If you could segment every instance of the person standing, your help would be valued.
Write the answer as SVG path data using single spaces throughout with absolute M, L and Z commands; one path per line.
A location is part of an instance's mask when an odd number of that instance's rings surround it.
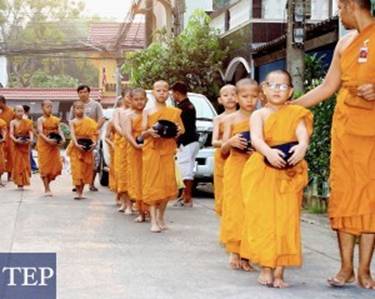
M 33 141 L 32 139 L 30 147 L 30 151 L 29 156 L 30 154 L 30 159 L 31 169 L 32 173 L 36 173 L 39 171 L 38 166 L 33 156 L 32 147 L 33 149 Z M 30 114 L 30 110 L 31 110 L 30 106 L 26 105 L 23 105 L 24 113 L 25 120 L 26 119 L 31 119 Z M 36 135 L 33 129 L 34 136 Z
M 14 119 L 15 115 L 15 113 L 13 109 L 6 104 L 6 99 L 4 96 L 0 96 L 0 119 L 3 119 L 7 124 L 7 129 L 9 133 L 10 126 L 10 122 Z M 6 169 L 5 169 L 8 174 L 8 180 L 11 180 L 11 175 L 13 162 L 12 153 L 12 148 L 13 144 L 9 134 L 7 134 L 7 137 L 4 146 L 4 154 L 6 162 Z
M 181 82 L 176 82 L 171 88 L 174 101 L 177 103 L 177 107 L 182 109 L 181 118 L 185 128 L 185 133 L 178 138 L 178 144 L 177 161 L 185 187 L 183 191 L 183 196 L 176 204 L 187 207 L 193 207 L 192 191 L 194 176 L 195 159 L 200 149 L 199 138 L 196 127 L 196 111 L 194 106 L 189 99 L 187 94 L 188 92 L 188 88 L 186 84 Z
M 96 122 L 98 127 L 97 128 L 99 132 L 105 121 L 103 113 L 103 109 L 100 103 L 90 98 L 90 94 L 91 90 L 88 85 L 81 85 L 77 87 L 77 92 L 79 97 L 79 101 L 83 103 L 84 107 L 84 115 L 90 118 Z M 94 166 L 92 180 L 90 184 L 90 190 L 95 192 L 99 190 L 95 186 L 95 180 L 99 165 L 99 152 L 97 147 L 91 152 L 93 152 L 95 164 L 94 162 Z M 73 107 L 72 105 L 70 112 L 70 120 L 74 119 Z
M 332 137 L 331 172 L 330 177 L 331 196 L 329 202 L 329 216 L 332 229 L 337 232 L 341 261 L 341 269 L 335 276 L 328 279 L 329 285 L 337 287 L 342 287 L 349 283 L 354 283 L 356 276 L 360 285 L 367 289 L 375 289 L 375 280 L 371 277 L 370 268 L 375 239 L 375 113 L 375 19 L 371 14 L 371 0 L 339 0 L 338 7 L 342 23 L 348 29 L 354 30 L 345 36 L 338 42 L 330 68 L 322 84 L 293 103 L 307 107 L 312 107 L 339 91 L 337 102 L 333 118 Z M 357 237 L 360 237 L 359 246 L 359 259 L 358 274 L 355 275 L 353 260 L 354 249 Z

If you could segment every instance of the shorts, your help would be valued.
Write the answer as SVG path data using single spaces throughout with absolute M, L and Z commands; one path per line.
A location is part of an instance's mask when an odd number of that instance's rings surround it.
M 200 146 L 199 142 L 193 142 L 187 145 L 181 145 L 178 150 L 177 155 L 177 163 L 179 167 L 181 174 L 182 179 L 185 180 L 193 180 L 194 178 L 194 172 L 195 160 L 200 148 Z

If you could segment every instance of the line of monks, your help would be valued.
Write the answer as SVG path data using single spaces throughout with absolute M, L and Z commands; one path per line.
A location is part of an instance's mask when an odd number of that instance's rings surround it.
M 256 81 L 249 79 L 242 79 L 235 85 L 226 85 L 221 89 L 219 101 L 226 110 L 214 120 L 213 144 L 216 148 L 214 180 L 215 192 L 215 209 L 221 220 L 220 231 L 220 241 L 230 255 L 230 265 L 232 269 L 239 269 L 250 272 L 254 271 L 252 263 L 260 265 L 262 270 L 257 281 L 263 285 L 284 288 L 288 286 L 284 281 L 284 267 L 301 266 L 302 261 L 300 231 L 300 213 L 303 191 L 308 182 L 308 168 L 304 159 L 308 146 L 313 124 L 311 111 L 299 106 L 286 104 L 292 96 L 293 90 L 291 77 L 287 72 L 281 70 L 272 72 L 267 76 L 263 89 L 267 104 L 262 108 L 255 110 L 261 89 Z M 287 146 L 287 151 L 282 149 Z

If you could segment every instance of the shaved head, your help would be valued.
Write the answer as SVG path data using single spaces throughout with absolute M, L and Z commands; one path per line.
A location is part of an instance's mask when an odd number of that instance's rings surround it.
M 352 1 L 353 2 L 358 4 L 362 9 L 371 10 L 372 7 L 371 0 L 341 0 L 339 1 L 345 4 L 346 4 Z

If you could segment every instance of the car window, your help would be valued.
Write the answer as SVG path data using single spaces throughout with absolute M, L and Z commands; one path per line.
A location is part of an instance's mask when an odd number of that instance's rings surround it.
M 216 118 L 216 112 L 210 103 L 208 99 L 201 95 L 193 94 L 189 94 L 189 98 L 196 110 L 198 119 L 210 119 L 212 120 L 215 116 Z M 147 93 L 148 101 L 146 108 L 150 108 L 155 104 L 155 100 L 152 94 L 151 93 Z M 173 101 L 170 96 L 167 102 L 168 106 L 175 106 Z

